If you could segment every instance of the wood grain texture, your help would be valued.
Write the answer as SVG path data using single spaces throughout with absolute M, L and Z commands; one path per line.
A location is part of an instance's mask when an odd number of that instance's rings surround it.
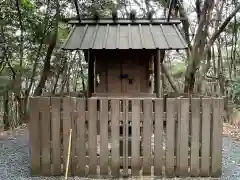
M 72 121 L 72 110 L 73 102 L 71 98 L 69 97 L 64 97 L 62 101 L 63 105 L 62 103 L 63 112 L 62 110 L 63 129 L 63 168 L 65 171 L 66 167 L 68 151 L 69 139 L 69 135 L 71 127 Z M 70 163 L 69 170 L 69 174 L 73 173 L 72 172 L 71 164 L 72 162 L 70 157 L 69 165 Z
M 52 174 L 58 176 L 62 175 L 61 174 L 61 140 L 60 136 L 61 132 L 60 125 L 60 107 L 61 103 L 60 98 L 51 97 L 51 118 L 52 116 L 51 123 L 51 128 L 52 146 L 52 153 L 51 151 L 52 159 L 52 170 L 53 170 Z
M 76 147 L 77 131 L 77 120 L 76 103 L 76 99 L 77 98 L 73 97 L 71 99 L 72 102 L 71 103 L 72 108 L 71 111 L 71 127 L 72 131 L 71 146 L 71 170 L 72 176 L 75 176 L 76 174 L 77 161 L 76 152 Z
M 123 162 L 124 160 L 123 167 L 123 176 L 126 177 L 128 176 L 128 119 L 129 119 L 127 115 L 128 113 L 128 105 L 129 101 L 128 99 L 124 99 L 123 102 L 123 115 L 124 113 L 123 119 L 124 117 L 123 122 L 123 159 L 124 157 Z
M 140 100 L 132 100 L 132 149 L 131 147 L 132 151 L 131 168 L 131 172 L 133 176 L 139 176 L 140 164 Z
M 39 115 L 39 111 L 38 107 L 40 106 L 40 99 L 38 98 L 32 97 L 34 98 L 30 98 L 29 104 L 30 110 L 29 123 L 30 147 L 31 165 L 31 171 L 32 175 L 40 175 L 41 173 L 41 163 L 40 159 L 41 153 L 40 155 L 41 146 L 40 141 L 41 137 L 40 135 L 41 129 Z
M 108 175 L 108 158 L 109 154 L 108 147 L 108 100 L 100 100 L 100 174 L 103 175 Z
M 152 163 L 151 156 L 151 145 L 152 127 L 152 101 L 149 99 L 147 99 L 143 101 L 144 120 L 143 121 L 143 175 L 151 175 L 151 167 Z
M 156 99 L 155 102 L 155 125 L 154 130 L 155 128 L 154 137 L 154 175 L 157 176 L 162 176 L 162 168 L 164 164 L 163 159 L 164 154 L 163 147 L 163 122 L 165 119 L 163 118 L 165 118 L 163 110 L 163 99 Z
M 166 154 L 166 167 L 165 172 L 166 170 L 166 176 L 169 177 L 174 177 L 175 170 L 174 165 L 175 167 L 174 158 L 175 134 L 175 102 L 176 104 L 175 99 L 167 99 L 167 121 L 166 123 L 167 129 Z
M 224 100 L 221 98 L 214 98 L 213 101 L 213 123 L 212 128 L 213 126 L 212 137 L 212 147 L 211 172 L 211 176 L 214 177 L 219 177 L 221 176 L 222 158 L 222 140 L 223 124 L 223 120 L 224 104 Z
M 180 104 L 181 108 L 180 114 L 180 120 L 178 123 L 180 130 L 178 136 L 180 137 L 179 156 L 180 157 L 176 159 L 179 159 L 179 170 L 177 175 L 183 177 L 188 175 L 188 147 L 189 123 L 189 99 L 188 98 L 184 98 L 180 99 L 181 103 Z
M 201 133 L 202 138 L 201 155 L 201 170 L 200 174 L 202 177 L 206 177 L 210 175 L 210 145 L 211 131 L 210 133 L 211 127 L 211 107 L 212 99 L 207 98 L 203 98 L 202 101 L 202 135 Z
M 199 152 L 200 148 L 200 136 L 199 138 L 200 132 L 200 99 L 198 98 L 193 98 L 191 101 L 191 110 L 192 114 L 191 119 L 192 117 L 191 130 L 191 154 L 190 171 L 190 175 L 193 176 L 199 176 L 200 170 Z
M 41 163 L 42 171 L 43 175 L 50 175 L 51 173 L 51 165 L 50 156 L 51 144 L 50 137 L 51 127 L 50 108 L 50 98 L 48 97 L 42 97 L 41 100 L 41 106 L 39 107 L 41 114 L 41 158 Z
M 88 110 L 89 115 L 88 128 L 88 142 L 89 160 L 89 175 L 96 175 L 97 169 L 97 100 L 95 99 L 89 99 L 88 102 L 89 103 Z
M 31 146 L 32 170 L 32 175 L 61 175 L 62 171 L 62 158 L 65 171 L 69 136 L 69 131 L 72 127 L 72 145 L 69 172 L 69 176 L 94 176 L 98 175 L 98 165 L 100 168 L 100 175 L 108 176 L 110 171 L 112 177 L 116 178 L 120 177 L 120 166 L 123 166 L 123 175 L 128 176 L 130 167 L 132 176 L 140 176 L 141 168 L 143 176 L 151 175 L 152 166 L 154 166 L 154 176 L 161 176 L 172 177 L 179 176 L 183 177 L 190 176 L 210 177 L 208 176 L 218 177 L 221 175 L 222 141 L 221 136 L 222 132 L 224 104 L 223 98 L 203 98 L 201 103 L 201 98 L 191 98 L 191 116 L 189 116 L 189 98 L 181 98 L 177 100 L 173 98 L 167 98 L 167 108 L 166 117 L 163 111 L 163 99 L 157 98 L 94 98 L 86 99 L 67 97 L 62 98 L 63 102 L 61 105 L 61 98 L 55 97 L 40 97 L 35 98 L 30 98 L 30 114 L 29 129 Z M 97 156 L 97 121 L 100 121 L 100 156 Z M 166 118 L 166 150 L 164 150 L 164 129 L 163 122 Z M 109 154 L 108 145 L 108 137 L 111 128 L 111 155 Z M 61 126 L 63 134 L 63 155 L 61 149 Z M 122 121 L 123 132 L 123 136 L 120 138 L 120 121 Z M 120 141 L 123 145 L 123 156 L 120 158 Z M 100 111 L 97 113 L 97 100 L 100 99 Z M 152 135 L 154 132 L 154 150 L 152 147 Z M 108 102 L 110 100 L 111 107 L 108 113 Z M 153 112 L 153 100 L 155 101 L 155 112 Z M 85 108 L 87 99 L 88 103 L 88 112 Z M 141 102 L 143 102 L 143 112 L 141 112 Z M 123 108 L 123 112 L 120 112 L 120 103 Z M 89 172 L 86 171 L 86 165 L 89 165 Z M 143 128 L 143 133 L 141 138 L 141 128 Z M 191 151 L 189 152 L 188 146 L 191 146 Z M 62 115 L 60 113 L 62 104 Z M 178 121 L 176 127 L 176 116 Z M 141 146 L 143 154 L 140 153 Z M 189 143 L 189 133 L 191 138 Z M 85 127 L 87 122 L 88 128 Z M 140 144 L 142 139 L 142 147 Z M 165 169 L 165 173 L 161 171 Z
M 119 107 L 120 101 L 116 99 L 115 100 L 111 100 L 111 114 L 112 112 L 111 121 L 111 148 L 112 146 L 111 153 L 111 175 L 114 177 L 118 177 L 120 173 L 120 150 L 119 131 L 119 125 L 120 109 L 120 105 Z
M 81 177 L 85 176 L 86 162 L 86 143 L 85 136 L 86 132 L 85 127 L 85 99 L 77 99 L 76 104 L 77 115 L 77 119 L 76 126 L 77 130 L 76 149 L 77 162 L 76 175 L 81 176 Z

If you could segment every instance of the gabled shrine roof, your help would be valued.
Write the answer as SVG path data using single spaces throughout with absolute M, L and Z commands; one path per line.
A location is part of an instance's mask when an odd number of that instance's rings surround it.
M 72 20 L 73 21 L 68 22 L 74 25 L 66 41 L 62 47 L 62 49 L 72 50 L 81 49 L 79 50 L 96 49 L 161 49 L 167 50 L 172 49 L 183 49 L 187 48 L 187 44 L 179 30 L 177 26 L 182 22 L 179 20 L 173 20 L 167 21 L 167 19 L 157 19 L 153 20 L 143 19 L 137 19 L 133 21 L 128 19 L 125 19 L 114 21 L 110 19 L 102 19 L 98 21 L 87 19 L 80 22 Z

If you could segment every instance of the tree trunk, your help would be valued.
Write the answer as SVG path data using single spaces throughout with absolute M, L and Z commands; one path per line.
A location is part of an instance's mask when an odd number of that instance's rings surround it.
M 3 114 L 3 118 L 4 126 L 5 130 L 8 130 L 10 128 L 9 115 L 9 105 L 8 107 L 9 101 L 8 92 L 7 90 L 4 94 L 3 103 L 3 111 L 4 109 Z
M 185 77 L 185 83 L 184 92 L 187 93 L 192 93 L 193 91 L 195 80 L 195 74 L 199 65 L 201 61 L 205 56 L 208 49 L 212 47 L 215 41 L 220 35 L 226 27 L 231 20 L 236 14 L 240 9 L 240 5 L 238 5 L 234 11 L 228 16 L 222 24 L 213 34 L 208 43 L 201 41 L 206 38 L 206 33 L 204 36 L 204 31 L 209 24 L 209 20 L 206 19 L 206 15 L 209 14 L 213 7 L 209 5 L 214 1 L 209 2 L 211 1 L 209 0 L 205 0 L 205 2 L 203 8 L 201 15 L 200 19 L 201 19 L 197 30 L 195 40 L 191 54 L 190 61 L 188 65 Z M 202 27 L 206 26 L 205 27 L 205 28 Z
M 51 58 L 54 48 L 55 48 L 58 35 L 58 25 L 60 18 L 60 7 L 59 2 L 58 0 L 54 0 L 56 1 L 56 17 L 54 30 L 50 43 L 48 47 L 47 53 L 45 58 L 44 63 L 43 71 L 42 71 L 40 80 L 35 90 L 34 95 L 35 96 L 40 96 L 42 94 L 42 90 L 44 89 L 46 81 L 49 76 L 50 72 L 50 64 Z
M 168 72 L 164 64 L 162 64 L 162 69 L 170 84 L 175 93 L 179 94 L 179 92 L 175 84 L 173 79 L 172 79 L 170 74 Z
M 84 73 L 82 63 L 83 58 L 82 57 L 80 53 L 80 50 L 79 52 L 79 59 L 80 67 L 81 77 L 82 87 L 84 95 L 84 97 L 87 97 L 87 93 L 84 79 Z

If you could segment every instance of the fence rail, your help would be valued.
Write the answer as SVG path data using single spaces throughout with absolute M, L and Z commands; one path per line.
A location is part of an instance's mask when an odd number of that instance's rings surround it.
M 145 175 L 150 176 L 159 176 L 172 177 L 179 176 L 183 177 L 192 176 L 205 176 L 219 177 L 221 173 L 222 146 L 223 102 L 223 98 L 169 98 L 165 101 L 160 98 L 96 98 L 85 99 L 68 97 L 61 98 L 56 97 L 35 97 L 30 99 L 30 121 L 29 126 L 31 145 L 32 171 L 32 175 L 60 175 L 64 173 L 66 162 L 68 145 L 69 131 L 72 127 L 72 145 L 70 163 L 70 176 L 98 176 L 117 177 L 130 175 L 135 176 Z

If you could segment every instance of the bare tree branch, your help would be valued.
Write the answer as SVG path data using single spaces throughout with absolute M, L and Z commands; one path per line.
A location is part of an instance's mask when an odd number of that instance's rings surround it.
M 215 41 L 220 35 L 224 30 L 231 20 L 237 13 L 240 9 L 240 5 L 238 5 L 234 11 L 228 16 L 222 24 L 217 31 L 216 30 L 212 36 L 209 41 L 208 46 L 212 46 Z
M 23 43 L 24 39 L 23 33 L 24 29 L 22 19 L 22 15 L 20 7 L 20 2 L 22 1 L 16 0 L 16 6 L 18 14 L 20 29 L 20 67 L 22 67 L 23 59 L 23 51 L 24 41 Z
M 81 22 L 80 10 L 79 9 L 78 0 L 74 0 L 74 2 L 77 14 L 79 22 Z

